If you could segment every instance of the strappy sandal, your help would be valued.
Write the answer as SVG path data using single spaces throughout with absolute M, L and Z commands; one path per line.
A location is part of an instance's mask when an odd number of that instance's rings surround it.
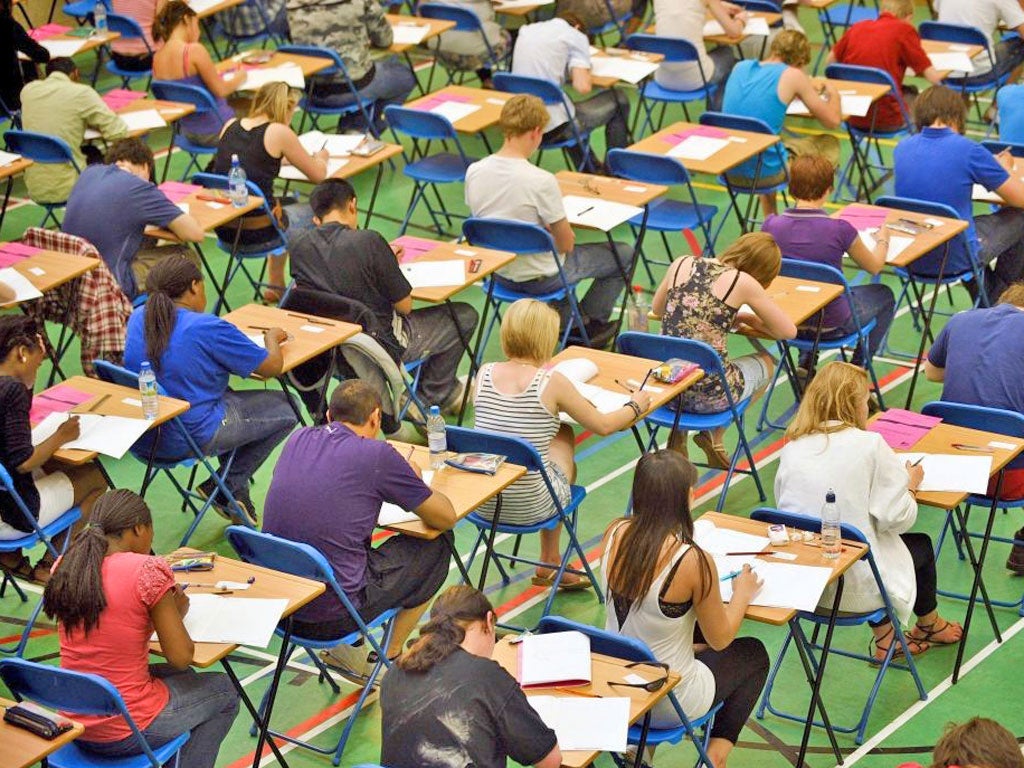
M 41 585 L 45 585 L 48 580 L 49 574 L 49 565 L 45 564 L 40 561 L 36 566 L 32 566 L 27 556 L 22 555 L 16 566 L 10 566 L 4 565 L 3 568 L 12 575 L 24 580 Z M 40 577 L 39 572 L 41 568 L 45 575 Z
M 575 574 L 564 574 L 559 584 L 559 591 L 579 591 L 589 589 L 592 585 L 589 579 Z M 556 571 L 551 570 L 548 576 L 542 576 L 538 574 L 532 577 L 531 582 L 534 586 L 550 587 L 554 585 L 554 578 Z M 576 581 L 566 581 L 566 576 L 576 576 Z
M 730 466 L 730 459 L 724 448 L 723 444 L 714 442 L 710 432 L 706 431 L 701 431 L 694 438 L 694 443 L 704 452 L 708 466 L 717 469 L 728 469 Z
M 936 645 L 947 645 L 959 643 L 964 629 L 960 624 L 940 618 L 930 624 L 917 623 L 912 631 L 908 635 L 908 639 Z M 939 621 L 944 622 L 941 627 L 935 628 Z M 947 632 L 951 632 L 956 637 L 951 637 Z
M 884 662 L 890 647 L 896 641 L 894 627 L 890 624 L 888 632 L 880 638 L 871 638 L 874 648 L 872 665 L 877 666 Z M 904 637 L 908 648 L 912 656 L 920 655 L 929 649 L 929 643 L 916 639 L 905 633 Z M 893 655 L 893 660 L 903 655 L 903 646 L 897 645 Z M 882 644 L 888 639 L 888 644 Z

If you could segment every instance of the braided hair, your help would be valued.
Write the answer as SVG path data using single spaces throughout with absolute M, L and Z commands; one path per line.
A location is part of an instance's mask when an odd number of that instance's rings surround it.
M 19 347 L 38 348 L 38 335 L 40 331 L 39 326 L 32 317 L 20 315 L 0 315 L 0 362 L 5 361 L 10 354 Z
M 439 595 L 432 606 L 429 621 L 421 627 L 418 638 L 411 642 L 410 649 L 395 662 L 403 671 L 424 673 L 429 671 L 434 665 L 448 658 L 465 639 L 466 629 L 472 622 L 481 621 L 486 622 L 488 614 L 493 612 L 493 606 L 482 592 L 468 585 L 455 585 Z

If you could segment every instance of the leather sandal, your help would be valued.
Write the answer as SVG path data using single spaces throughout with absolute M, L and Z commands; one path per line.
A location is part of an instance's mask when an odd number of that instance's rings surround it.
M 938 645 L 947 645 L 959 643 L 963 632 L 962 626 L 958 623 L 939 618 L 927 625 L 918 622 L 908 635 L 908 639 Z M 937 629 L 938 622 L 943 623 Z
M 890 624 L 887 633 L 880 638 L 872 638 L 874 648 L 872 665 L 879 665 L 884 662 L 890 647 L 896 641 L 894 627 Z M 908 632 L 904 636 L 907 647 L 913 657 L 919 655 L 930 649 L 928 643 L 912 637 Z M 893 660 L 903 655 L 903 646 L 897 645 L 893 655 Z
M 694 438 L 694 442 L 704 453 L 706 457 L 706 462 L 709 467 L 717 469 L 728 469 L 730 465 L 730 459 L 724 448 L 723 444 L 719 442 L 715 443 L 709 431 L 700 431 Z
M 592 586 L 590 580 L 582 576 L 566 573 L 563 576 L 559 584 L 559 591 L 579 591 L 588 589 Z M 551 570 L 547 576 L 543 576 L 536 574 L 532 577 L 531 582 L 534 586 L 539 586 L 550 587 L 554 585 L 554 578 L 557 571 Z M 566 581 L 566 577 L 576 576 L 576 581 Z

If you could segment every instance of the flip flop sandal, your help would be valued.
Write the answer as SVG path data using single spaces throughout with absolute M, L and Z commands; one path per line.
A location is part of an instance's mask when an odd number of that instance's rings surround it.
M 703 431 L 697 434 L 694 438 L 694 443 L 704 452 L 708 466 L 712 468 L 727 470 L 730 465 L 730 459 L 721 443 L 714 443 L 709 432 Z
M 891 625 L 888 633 L 880 638 L 872 638 L 874 648 L 873 659 L 870 663 L 873 667 L 881 665 L 884 661 L 891 644 L 896 642 L 895 634 Z M 908 648 L 912 656 L 920 655 L 929 649 L 930 645 L 926 642 L 912 638 L 909 634 L 904 633 L 904 637 Z M 893 656 L 893 660 L 903 656 L 903 647 L 897 644 Z M 887 640 L 890 642 L 884 646 L 882 644 Z
M 587 578 L 580 577 L 578 581 L 566 582 L 563 575 L 563 579 L 559 585 L 559 591 L 579 591 L 588 589 L 592 587 L 591 582 Z M 534 586 L 539 586 L 550 587 L 554 585 L 554 573 L 550 576 L 540 576 L 536 575 L 532 577 L 531 582 Z

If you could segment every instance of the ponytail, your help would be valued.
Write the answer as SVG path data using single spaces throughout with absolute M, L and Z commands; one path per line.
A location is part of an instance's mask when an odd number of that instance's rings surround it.
M 203 281 L 202 273 L 197 265 L 184 256 L 175 254 L 162 260 L 147 274 L 146 285 L 148 296 L 146 304 L 144 333 L 147 358 L 155 370 L 159 371 L 160 361 L 169 344 L 175 326 L 176 314 L 175 301 L 189 291 L 195 281 Z
M 196 12 L 181 0 L 169 0 L 156 15 L 152 23 L 151 29 L 153 40 L 157 42 L 167 42 L 175 29 L 190 18 L 197 16 Z
M 493 613 L 493 606 L 482 592 L 467 585 L 457 585 L 449 588 L 436 599 L 431 609 L 430 619 L 420 630 L 418 639 L 412 642 L 408 651 L 395 662 L 403 671 L 424 673 L 450 656 L 465 638 L 467 626 L 477 621 L 487 621 L 488 614 Z
M 152 526 L 151 512 L 143 499 L 136 493 L 126 490 L 111 490 L 103 494 L 94 504 L 89 521 L 76 535 L 64 555 L 59 559 L 52 576 L 44 590 L 44 609 L 47 616 L 60 622 L 65 632 L 69 632 L 81 625 L 86 633 L 98 624 L 100 616 L 107 605 L 102 582 L 102 565 L 108 550 L 108 537 L 117 536 L 137 525 Z

